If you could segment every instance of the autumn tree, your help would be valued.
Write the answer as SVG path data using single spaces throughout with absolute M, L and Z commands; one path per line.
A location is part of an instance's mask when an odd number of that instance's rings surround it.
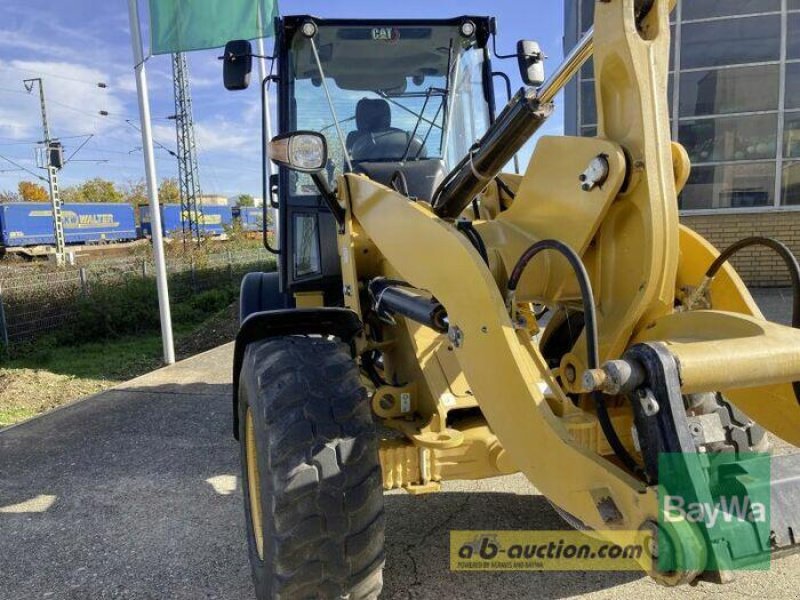
M 161 181 L 158 192 L 160 204 L 181 204 L 180 191 L 178 185 L 177 180 L 173 178 L 166 178 Z
M 49 200 L 49 194 L 44 187 L 36 183 L 29 181 L 21 181 L 18 186 L 19 194 L 23 201 L 34 202 L 41 202 Z
M 138 206 L 144 204 L 148 204 L 149 202 L 148 192 L 146 184 L 144 180 L 137 181 L 128 181 L 123 187 L 122 193 L 123 195 L 124 201 L 134 206 Z

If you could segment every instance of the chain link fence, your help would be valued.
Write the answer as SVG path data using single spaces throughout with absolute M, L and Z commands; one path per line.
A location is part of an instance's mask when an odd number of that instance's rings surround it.
M 155 280 L 153 259 L 145 257 L 104 258 L 83 266 L 57 268 L 48 264 L 3 265 L 0 269 L 0 340 L 7 350 L 15 344 L 32 340 L 63 327 L 74 316 L 76 304 L 80 299 L 91 298 L 94 288 L 119 287 L 119 294 L 124 294 L 127 284 L 136 280 Z M 264 249 L 244 249 L 166 259 L 171 303 L 180 302 L 200 292 L 238 285 L 245 274 L 252 271 L 274 270 L 275 258 Z

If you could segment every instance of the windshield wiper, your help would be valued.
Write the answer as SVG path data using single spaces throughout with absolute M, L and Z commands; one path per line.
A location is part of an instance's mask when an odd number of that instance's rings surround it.
M 424 115 L 432 94 L 437 88 L 429 87 L 425 95 L 425 99 L 416 121 L 413 131 L 409 137 L 407 145 L 401 160 L 400 162 L 404 163 L 408 157 L 408 153 L 410 152 L 414 139 L 421 123 L 424 118 Z M 422 148 L 422 145 L 418 150 L 415 159 L 417 159 Z

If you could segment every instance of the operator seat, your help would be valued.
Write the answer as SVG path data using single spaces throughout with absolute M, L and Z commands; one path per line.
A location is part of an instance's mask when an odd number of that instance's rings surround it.
M 391 110 L 388 101 L 381 99 L 362 98 L 356 105 L 356 130 L 348 134 L 346 141 L 346 145 L 353 161 L 400 161 L 408 149 L 408 158 L 426 158 L 423 142 L 417 137 L 412 138 L 410 133 L 391 126 Z
M 439 159 L 427 159 L 427 152 L 422 140 L 408 132 L 391 126 L 391 111 L 389 103 L 383 99 L 362 98 L 356 106 L 356 122 L 357 130 L 349 133 L 346 139 L 346 147 L 352 159 L 354 172 L 363 174 L 384 185 L 390 186 L 398 171 L 403 174 L 409 195 L 431 201 L 434 191 L 442 181 L 446 173 L 444 162 Z M 405 155 L 406 161 L 401 163 Z

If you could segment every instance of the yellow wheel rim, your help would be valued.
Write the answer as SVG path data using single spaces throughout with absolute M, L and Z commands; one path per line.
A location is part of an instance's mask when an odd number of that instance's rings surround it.
M 245 447 L 248 484 L 247 492 L 249 500 L 251 520 L 258 557 L 262 562 L 264 557 L 263 548 L 264 544 L 263 531 L 263 517 L 260 494 L 260 478 L 258 468 L 254 421 L 251 409 L 248 406 L 245 419 Z

